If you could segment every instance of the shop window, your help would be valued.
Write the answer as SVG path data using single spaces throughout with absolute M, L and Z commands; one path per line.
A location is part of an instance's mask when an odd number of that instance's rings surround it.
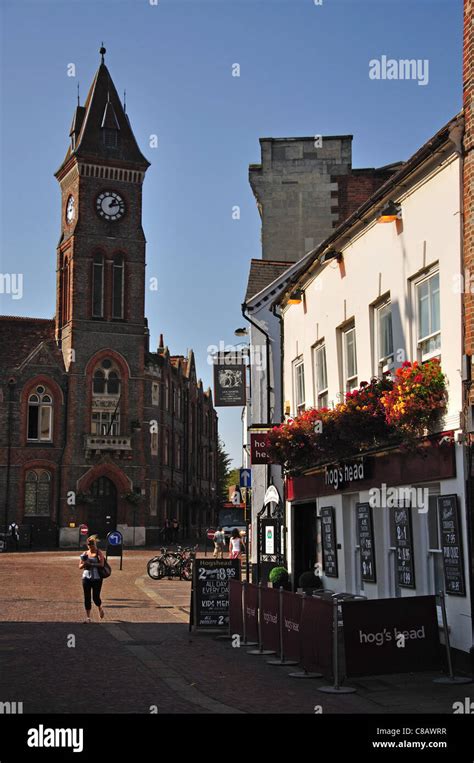
M 152 432 L 151 435 L 151 455 L 155 455 L 154 456 L 158 455 L 158 433 L 156 432 Z
M 163 461 L 164 465 L 169 465 L 169 433 L 167 429 L 163 429 Z
M 27 471 L 25 483 L 24 516 L 50 516 L 51 512 L 51 487 L 52 483 L 50 471 L 39 469 Z
M 153 381 L 152 386 L 152 405 L 157 406 L 159 406 L 159 383 Z
M 47 442 L 51 442 L 53 433 L 53 399 L 51 393 L 42 385 L 38 385 L 35 390 L 28 397 L 28 406 L 27 439 L 32 442 L 36 441 Z
M 419 359 L 423 362 L 440 356 L 441 348 L 440 313 L 440 296 L 439 271 L 423 279 L 416 284 L 417 330 L 417 346 Z

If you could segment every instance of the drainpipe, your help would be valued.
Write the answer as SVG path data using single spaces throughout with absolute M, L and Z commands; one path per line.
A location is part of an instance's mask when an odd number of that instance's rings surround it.
M 281 313 L 277 313 L 276 310 L 277 305 L 274 303 L 271 308 L 271 310 L 275 317 L 279 320 L 280 326 L 280 356 L 281 360 L 280 371 L 280 390 L 281 422 L 285 421 L 284 420 L 284 351 L 284 322 Z
M 467 557 L 470 593 L 472 642 L 470 650 L 471 662 L 471 672 L 474 672 L 474 622 L 473 618 L 474 606 L 474 569 L 473 550 L 474 546 L 473 497 L 472 460 L 472 447 L 466 425 L 469 419 L 469 397 L 472 386 L 472 366 L 470 362 L 466 367 L 467 378 L 463 383 L 463 392 L 464 436 L 466 440 L 463 444 L 463 462 L 465 478 L 465 492 L 467 539 L 468 552 Z M 460 269 L 463 280 L 465 276 L 464 249 L 464 152 L 463 147 L 464 125 L 456 125 L 450 129 L 449 138 L 454 145 L 460 161 Z M 464 344 L 466 324 L 465 305 L 463 298 L 461 304 L 463 336 L 463 344 L 460 354 L 465 355 L 465 348 Z M 464 282 L 463 294 L 467 292 L 469 286 Z
M 14 397 L 13 397 L 16 384 L 15 380 L 13 378 L 8 381 L 8 407 L 7 430 L 7 464 L 5 494 L 4 519 L 5 525 L 5 533 L 7 533 L 8 527 L 8 514 L 10 494 L 10 482 L 11 460 L 11 450 L 13 407 Z

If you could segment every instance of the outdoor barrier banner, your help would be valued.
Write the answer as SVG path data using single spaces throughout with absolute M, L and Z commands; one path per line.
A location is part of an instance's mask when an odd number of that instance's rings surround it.
M 283 590 L 282 595 L 283 641 L 283 652 L 285 659 L 300 661 L 301 657 L 301 626 L 302 596 Z
M 239 581 L 231 579 L 229 582 L 230 587 L 229 590 L 230 594 L 229 613 L 230 634 L 243 634 L 243 619 L 242 596 L 242 583 Z
M 258 632 L 258 586 L 253 584 L 247 584 L 245 594 L 245 612 L 244 614 L 246 622 L 246 634 L 247 640 L 258 642 L 259 635 Z
M 333 602 L 313 597 L 306 597 L 304 601 L 301 625 L 302 658 L 301 662 L 304 669 L 309 672 L 321 672 L 327 679 L 332 679 L 333 639 Z
M 441 669 L 443 663 L 440 645 L 435 596 L 419 596 L 414 597 L 342 602 L 346 667 L 346 675 L 371 675 Z
M 264 649 L 274 650 L 279 653 L 280 649 L 280 640 L 279 636 L 280 632 L 279 613 L 279 598 L 280 594 L 278 589 L 262 587 L 261 596 L 261 609 L 260 614 L 262 641 Z

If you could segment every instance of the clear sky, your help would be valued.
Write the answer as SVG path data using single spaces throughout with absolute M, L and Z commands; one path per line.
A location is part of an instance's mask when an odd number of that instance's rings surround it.
M 127 110 L 140 147 L 151 163 L 144 186 L 144 228 L 147 239 L 147 274 L 158 276 L 158 292 L 148 292 L 146 308 L 154 350 L 161 331 L 173 355 L 195 349 L 198 374 L 207 386 L 213 384 L 206 349 L 213 344 L 235 342 L 234 329 L 244 324 L 241 310 L 251 257 L 260 257 L 260 221 L 248 180 L 248 164 L 260 162 L 259 137 L 353 134 L 353 167 L 379 166 L 407 158 L 459 110 L 462 103 L 462 0 L 324 0 L 320 6 L 313 0 L 19 0 L 1 0 L 0 273 L 24 273 L 23 297 L 0 295 L 1 314 L 52 317 L 55 307 L 55 252 L 60 226 L 59 186 L 53 176 L 65 154 L 79 80 L 82 104 L 100 60 L 98 52 L 102 39 L 107 49 L 106 62 L 119 93 L 127 90 Z M 429 83 L 369 79 L 369 60 L 383 56 L 396 59 L 413 58 L 429 61 Z M 218 409 L 221 435 L 237 466 L 241 459 L 240 409 Z M 240 206 L 241 220 L 232 220 L 232 207 Z M 158 148 L 150 148 L 150 135 L 158 135 Z M 240 64 L 240 77 L 232 77 L 232 65 Z M 70 63 L 75 65 L 76 77 L 67 76 Z

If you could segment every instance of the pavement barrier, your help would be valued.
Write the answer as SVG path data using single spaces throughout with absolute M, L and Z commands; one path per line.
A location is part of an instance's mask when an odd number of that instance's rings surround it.
M 258 648 L 246 651 L 250 655 L 263 656 L 275 654 L 275 651 L 271 649 L 265 649 L 263 645 L 262 624 L 262 618 L 260 614 L 262 611 L 262 583 L 259 583 L 257 587 L 250 583 L 248 587 L 250 594 L 250 590 L 256 588 L 257 590 L 257 600 L 255 608 L 255 617 L 257 624 Z M 248 605 L 247 610 L 248 612 Z
M 243 619 L 243 645 L 248 646 L 256 646 L 258 642 L 258 614 L 257 610 L 258 604 L 258 589 L 256 585 L 245 582 L 242 583 L 242 594 L 243 610 L 244 614 Z
M 279 645 L 277 650 L 280 655 L 279 660 L 267 660 L 267 664 L 274 666 L 293 666 L 298 664 L 300 652 L 301 614 L 301 608 L 302 596 L 285 591 L 281 586 L 279 589 Z

